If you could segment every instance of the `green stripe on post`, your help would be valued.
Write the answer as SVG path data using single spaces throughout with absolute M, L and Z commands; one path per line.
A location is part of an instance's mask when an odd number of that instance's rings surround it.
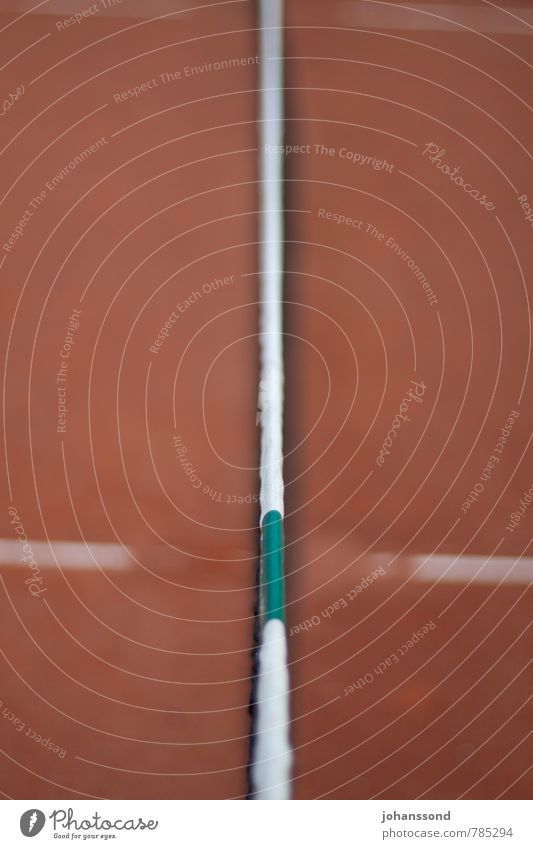
M 284 587 L 283 564 L 283 549 L 284 545 L 283 532 L 283 520 L 281 514 L 274 509 L 264 515 L 261 528 L 262 532 L 262 544 L 261 549 L 262 567 L 261 571 L 262 579 L 263 605 L 265 621 L 272 619 L 284 620 Z

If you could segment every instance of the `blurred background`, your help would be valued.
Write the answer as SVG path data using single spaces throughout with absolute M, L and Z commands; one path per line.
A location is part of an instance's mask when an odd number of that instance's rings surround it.
M 5 798 L 243 798 L 247 791 L 250 679 L 258 545 L 257 312 L 257 119 L 258 52 L 254 1 L 184 4 L 137 0 L 1 2 L 2 178 L 0 275 L 4 419 L 0 565 L 1 590 L 0 789 Z M 530 301 L 533 183 L 529 142 L 533 11 L 528 2 L 389 3 L 376 0 L 286 0 L 286 281 L 285 285 L 287 574 L 296 798 L 526 798 L 530 795 L 532 527 Z

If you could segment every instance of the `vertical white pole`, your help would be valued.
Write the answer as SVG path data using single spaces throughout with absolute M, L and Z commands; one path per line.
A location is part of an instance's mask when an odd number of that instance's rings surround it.
M 257 691 L 255 710 L 256 723 L 251 766 L 252 798 L 262 800 L 291 798 L 291 776 L 292 754 L 290 743 L 289 680 L 287 658 L 287 639 L 284 618 L 283 529 L 283 293 L 283 152 L 283 7 L 282 0 L 260 0 L 260 225 L 259 229 L 260 295 L 260 386 L 259 399 L 261 430 L 261 464 L 261 606 L 262 630 L 258 654 Z
M 283 0 L 260 0 L 260 150 L 259 154 L 260 176 L 260 237 L 259 254 L 260 276 L 260 354 L 261 358 L 260 381 L 261 447 L 261 519 L 271 510 L 278 510 L 283 517 L 283 457 L 282 438 L 283 416 L 283 348 L 282 325 L 283 295 L 283 155 L 280 148 L 283 142 Z

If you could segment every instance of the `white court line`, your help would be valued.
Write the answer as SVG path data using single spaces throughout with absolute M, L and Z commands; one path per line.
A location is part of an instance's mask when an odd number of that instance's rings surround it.
M 506 584 L 527 584 L 533 581 L 533 557 L 516 558 L 511 556 L 497 556 L 487 560 L 488 555 L 473 555 L 437 554 L 397 555 L 393 552 L 372 552 L 360 561 L 366 570 L 382 567 L 389 578 L 410 576 L 418 582 L 468 583 L 493 584 L 505 579 Z M 118 544 L 94 542 L 85 543 L 53 540 L 49 543 L 37 540 L 26 540 L 39 568 L 62 569 L 102 569 L 121 570 L 135 568 L 135 562 L 126 550 Z M 21 542 L 11 539 L 0 539 L 0 567 L 25 567 L 28 563 L 21 560 L 24 553 Z
M 529 584 L 533 579 L 533 557 L 496 556 L 489 559 L 489 554 L 484 555 L 426 554 L 408 555 L 399 557 L 392 552 L 373 552 L 368 556 L 375 568 L 382 567 L 389 577 L 394 577 L 395 571 L 401 572 L 402 577 L 410 577 L 415 581 L 427 583 L 463 583 L 496 584 L 503 580 L 508 584 Z M 396 563 L 392 562 L 396 556 Z
M 406 3 L 395 9 L 393 5 L 374 5 L 348 0 L 340 7 L 340 22 L 353 26 L 376 29 L 458 31 L 458 27 L 453 24 L 454 16 L 462 24 L 483 33 L 528 35 L 527 26 L 533 26 L 533 10 L 526 7 L 502 5 L 502 11 L 481 4 L 461 5 L 450 3 Z M 132 18 L 152 20 L 153 16 L 148 5 L 137 4 L 133 12 L 131 7 L 113 3 L 107 8 L 102 7 L 98 14 L 82 19 L 81 26 L 88 19 Z M 202 6 L 194 3 L 174 0 L 159 0 L 156 20 L 180 14 L 180 20 L 193 18 L 197 9 L 202 10 Z M 34 13 L 34 17 L 47 17 L 70 18 L 76 10 L 72 10 L 72 0 L 53 0 L 47 6 Z M 8 12 L 12 6 L 15 11 L 17 6 L 13 1 L 1 11 Z M 214 3 L 204 8 L 211 8 L 226 4 Z
M 352 26 L 377 30 L 443 31 L 461 33 L 464 26 L 485 34 L 530 35 L 527 28 L 533 25 L 533 10 L 522 7 L 502 7 L 507 14 L 500 13 L 492 7 L 481 5 L 466 5 L 427 3 L 410 3 L 396 7 L 390 3 L 378 4 L 347 1 L 340 10 L 340 22 Z
M 73 569 L 77 570 L 90 569 L 123 570 L 134 567 L 134 562 L 126 550 L 118 544 L 93 542 L 85 543 L 53 540 L 49 543 L 45 541 L 29 540 L 22 542 L 15 540 L 0 539 L 0 567 L 28 567 L 28 561 L 21 558 L 31 556 L 39 568 L 50 568 Z

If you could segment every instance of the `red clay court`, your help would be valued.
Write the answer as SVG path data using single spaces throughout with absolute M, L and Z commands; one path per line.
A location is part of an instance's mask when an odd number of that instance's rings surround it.
M 127 1 L 89 6 L 81 0 L 51 0 L 40 4 L 5 1 L 0 10 L 2 114 L 1 299 L 4 425 L 0 557 L 1 594 L 0 789 L 6 799 L 217 799 L 246 797 L 258 547 L 258 55 L 255 2 L 188 3 Z M 296 799 L 524 799 L 531 795 L 531 602 L 533 509 L 531 335 L 533 184 L 530 107 L 533 17 L 531 3 L 392 3 L 373 0 L 285 0 L 285 436 L 287 619 L 290 658 L 294 793 Z

